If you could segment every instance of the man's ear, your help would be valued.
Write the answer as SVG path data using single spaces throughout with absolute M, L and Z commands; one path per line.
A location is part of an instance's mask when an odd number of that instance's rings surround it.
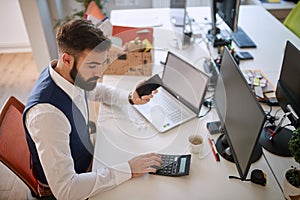
M 62 60 L 65 66 L 69 67 L 67 68 L 72 68 L 74 63 L 74 57 L 68 53 L 63 53 L 62 56 Z

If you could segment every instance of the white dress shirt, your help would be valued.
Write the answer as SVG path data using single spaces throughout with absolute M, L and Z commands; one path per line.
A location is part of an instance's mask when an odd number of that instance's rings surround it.
M 127 162 L 108 168 L 101 168 L 87 173 L 77 174 L 74 169 L 74 163 L 71 155 L 69 143 L 69 135 L 71 131 L 71 126 L 67 118 L 62 111 L 50 104 L 46 103 L 42 103 L 34 106 L 27 112 L 25 124 L 36 146 L 41 163 L 49 185 L 53 193 L 57 199 L 85 199 L 98 193 L 112 188 L 131 178 L 131 172 L 129 164 Z M 58 74 L 53 68 L 57 62 L 53 61 L 49 64 L 50 75 L 54 81 L 74 102 L 83 114 L 86 120 L 88 120 L 87 108 L 84 96 L 84 92 L 81 88 L 77 87 L 70 83 Z M 115 88 L 109 87 L 102 84 L 98 84 L 94 91 L 88 93 L 88 98 L 92 100 L 100 101 L 107 104 L 112 104 L 120 105 L 128 103 L 127 95 L 128 91 L 119 90 Z

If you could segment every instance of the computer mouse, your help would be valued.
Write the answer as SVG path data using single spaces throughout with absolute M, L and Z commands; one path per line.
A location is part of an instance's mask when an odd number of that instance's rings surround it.
M 158 75 L 157 74 L 152 77 L 136 88 L 136 90 L 138 94 L 140 97 L 145 95 L 149 95 L 151 94 L 153 90 L 155 90 L 163 84 L 162 81 Z

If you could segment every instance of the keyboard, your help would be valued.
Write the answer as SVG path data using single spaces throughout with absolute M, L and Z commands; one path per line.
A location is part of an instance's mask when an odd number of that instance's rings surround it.
M 184 119 L 188 118 L 190 116 L 190 112 L 182 105 L 178 102 L 174 100 L 168 92 L 162 89 L 156 94 L 155 93 L 155 98 L 151 99 L 151 101 L 146 104 L 143 105 L 139 105 L 140 109 L 141 110 L 145 113 L 151 113 L 151 109 L 155 107 L 157 107 L 161 109 L 165 115 L 172 123 L 176 124 Z
M 161 106 L 163 109 L 166 115 L 173 123 L 177 123 L 183 119 L 187 118 L 189 115 L 188 111 L 181 106 L 179 102 L 176 102 L 170 98 L 167 94 L 164 95 L 162 94 L 167 92 L 163 90 L 156 94 L 155 98 L 151 99 L 151 100 L 154 105 Z
M 232 39 L 236 44 L 239 48 L 256 48 L 256 45 L 252 40 L 244 31 L 241 27 L 238 27 L 238 31 L 232 34 Z

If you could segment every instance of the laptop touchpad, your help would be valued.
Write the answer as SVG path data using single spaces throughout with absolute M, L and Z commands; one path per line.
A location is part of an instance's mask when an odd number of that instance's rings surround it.
M 149 114 L 150 115 L 150 119 L 154 125 L 159 127 L 163 126 L 164 122 L 165 122 L 166 116 L 164 109 L 159 105 L 156 105 L 152 107 Z

